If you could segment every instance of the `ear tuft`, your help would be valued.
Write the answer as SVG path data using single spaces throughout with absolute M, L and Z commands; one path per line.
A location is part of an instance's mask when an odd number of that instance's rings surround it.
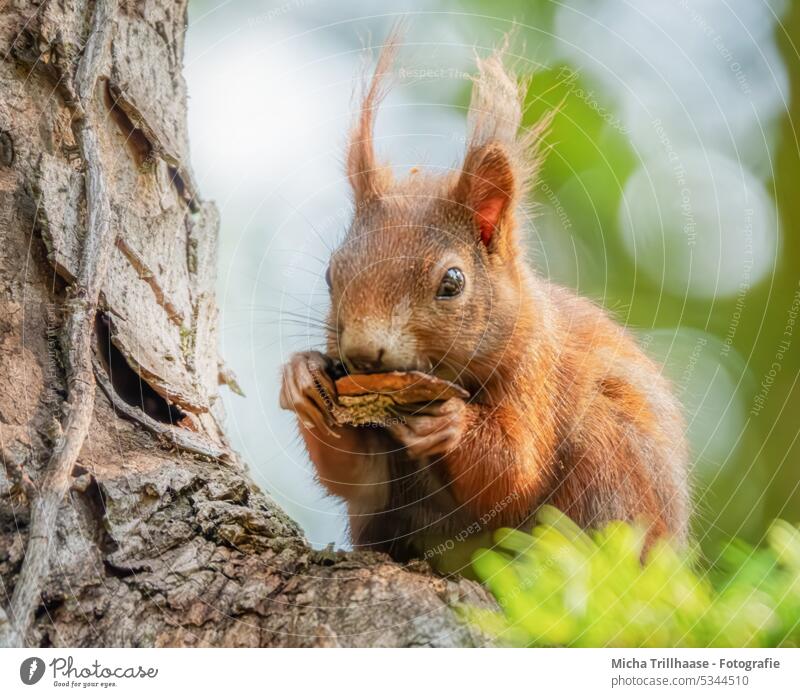
M 381 196 L 386 187 L 388 172 L 378 166 L 374 150 L 373 133 L 377 108 L 386 91 L 386 82 L 389 77 L 403 31 L 402 23 L 398 23 L 390 33 L 381 51 L 372 77 L 365 89 L 357 118 L 350 135 L 347 156 L 347 174 L 353 190 L 356 203 L 360 204 Z
M 488 58 L 477 60 L 478 74 L 474 79 L 468 118 L 467 151 L 455 192 L 455 201 L 470 208 L 480 240 L 489 251 L 512 252 L 515 238 L 513 227 L 512 210 L 519 199 L 532 185 L 540 162 L 540 149 L 543 135 L 549 124 L 549 117 L 520 133 L 527 81 L 519 82 L 513 72 L 504 67 L 504 59 L 511 40 L 507 36 L 500 47 Z

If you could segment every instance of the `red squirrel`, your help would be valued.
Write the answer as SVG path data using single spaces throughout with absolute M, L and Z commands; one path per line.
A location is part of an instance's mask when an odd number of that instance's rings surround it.
M 399 181 L 375 159 L 372 125 L 398 43 L 395 36 L 382 51 L 349 140 L 346 164 L 355 204 L 354 219 L 341 245 L 333 252 L 326 275 L 331 299 L 327 353 L 296 353 L 284 367 L 280 406 L 294 411 L 320 483 L 347 504 L 353 545 L 384 551 L 398 560 L 430 556 L 430 550 L 487 530 L 526 525 L 541 505 L 552 504 L 586 528 L 614 520 L 639 521 L 646 525 L 648 542 L 662 536 L 685 540 L 688 515 L 687 451 L 681 410 L 660 370 L 628 333 L 595 304 L 534 274 L 526 263 L 517 220 L 519 206 L 536 173 L 545 123 L 520 134 L 523 88 L 503 64 L 503 50 L 478 63 L 468 117 L 469 138 L 462 166 L 445 174 L 413 173 Z M 462 385 L 472 397 L 456 398 L 411 413 L 384 428 L 336 426 L 314 384 L 314 376 L 340 362 L 349 373 L 418 369 Z M 334 393 L 333 379 L 325 388 Z

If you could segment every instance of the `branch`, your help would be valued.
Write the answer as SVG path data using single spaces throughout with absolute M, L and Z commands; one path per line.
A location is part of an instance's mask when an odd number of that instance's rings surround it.
M 62 431 L 53 449 L 37 499 L 32 503 L 30 532 L 26 553 L 11 602 L 9 624 L 0 637 L 0 646 L 22 646 L 31 624 L 50 565 L 50 543 L 60 506 L 68 489 L 71 474 L 87 435 L 93 414 L 95 387 L 92 366 L 91 337 L 99 297 L 113 247 L 110 201 L 96 131 L 88 110 L 99 74 L 107 57 L 117 0 L 96 0 L 91 29 L 76 72 L 76 102 L 74 106 L 74 129 L 86 168 L 85 189 L 88 224 L 81 254 L 79 274 L 69 290 L 70 298 L 66 301 L 65 338 L 64 350 L 66 362 L 68 397 Z

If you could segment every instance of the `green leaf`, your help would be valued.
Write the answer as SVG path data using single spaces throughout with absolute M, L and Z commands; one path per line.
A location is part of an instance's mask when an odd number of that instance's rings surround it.
M 529 533 L 508 529 L 495 531 L 495 550 L 481 550 L 473 556 L 473 569 L 498 600 L 502 612 L 465 611 L 465 616 L 504 643 L 519 646 L 568 646 L 673 647 L 714 646 L 745 647 L 794 646 L 800 643 L 800 529 L 777 519 L 768 532 L 766 546 L 758 549 L 734 539 L 725 548 L 716 567 L 700 569 L 696 549 L 677 549 L 666 541 L 658 541 L 644 554 L 645 528 L 615 521 L 589 535 L 558 510 L 545 506 L 537 516 L 538 525 Z

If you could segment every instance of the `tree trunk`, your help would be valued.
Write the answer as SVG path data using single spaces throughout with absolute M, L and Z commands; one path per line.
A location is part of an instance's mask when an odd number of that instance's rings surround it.
M 217 216 L 213 205 L 198 198 L 189 164 L 185 114 L 186 96 L 181 70 L 186 14 L 185 0 L 64 0 L 38 3 L 15 0 L 0 6 L 0 364 L 0 578 L 0 637 L 5 644 L 75 646 L 230 645 L 473 645 L 483 639 L 460 621 L 452 608 L 459 603 L 489 604 L 485 591 L 471 581 L 436 578 L 423 563 L 402 567 L 377 554 L 320 552 L 309 548 L 297 526 L 253 483 L 223 435 L 218 385 L 231 380 L 218 362 L 214 289 Z

